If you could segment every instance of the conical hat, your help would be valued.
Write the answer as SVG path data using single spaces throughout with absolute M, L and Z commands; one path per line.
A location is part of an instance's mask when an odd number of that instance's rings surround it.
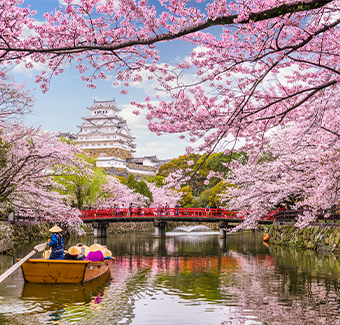
M 53 226 L 53 227 L 48 230 L 53 233 L 62 232 L 62 229 L 58 226 L 57 225 Z
M 103 251 L 104 257 L 106 257 L 110 256 L 111 257 L 112 256 L 112 252 L 110 250 L 106 249 Z
M 68 250 L 68 253 L 71 255 L 79 255 L 81 253 L 81 249 L 79 247 L 75 246 L 71 246 Z
M 89 249 L 92 253 L 93 252 L 102 251 L 103 249 L 103 247 L 99 244 L 92 244 Z

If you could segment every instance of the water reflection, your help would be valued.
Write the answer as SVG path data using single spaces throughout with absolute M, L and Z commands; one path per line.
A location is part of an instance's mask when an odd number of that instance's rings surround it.
M 218 232 L 214 231 L 210 228 L 208 226 L 202 225 L 194 225 L 190 226 L 182 226 L 178 227 L 171 231 L 166 234 L 169 236 L 171 236 L 180 234 L 197 233 L 202 233 L 203 235 L 212 234 L 218 234 Z
M 24 283 L 23 289 L 20 297 L 25 300 L 33 299 L 42 303 L 45 302 L 50 301 L 51 305 L 45 308 L 51 310 L 59 308 L 68 303 L 90 303 L 94 297 L 101 296 L 105 287 L 110 283 L 110 275 L 107 273 L 106 275 L 84 284 L 46 284 Z
M 260 234 L 251 232 L 228 235 L 226 241 L 216 236 L 191 235 L 156 238 L 151 234 L 137 233 L 111 236 L 100 242 L 108 247 L 116 258 L 115 262 L 110 265 L 111 278 L 101 278 L 84 285 L 52 285 L 24 284 L 19 271 L 0 285 L 0 295 L 5 299 L 0 299 L 0 324 L 6 324 L 15 321 L 20 324 L 118 324 L 148 324 L 153 323 L 172 324 L 176 323 L 185 324 L 328 324 L 336 324 L 340 319 L 340 296 L 339 291 L 340 257 L 332 254 L 319 254 L 313 251 L 309 251 L 263 244 Z M 0 268 L 7 268 L 13 262 L 13 258 L 0 255 Z M 94 238 L 70 239 L 66 246 L 81 241 L 89 245 Z M 19 251 L 18 255 L 23 255 L 31 249 L 26 247 L 24 251 Z

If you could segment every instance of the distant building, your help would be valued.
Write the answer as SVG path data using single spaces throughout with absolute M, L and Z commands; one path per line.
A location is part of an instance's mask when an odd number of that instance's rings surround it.
M 86 108 L 91 112 L 90 116 L 82 117 L 84 121 L 82 125 L 77 127 L 81 130 L 75 135 L 77 144 L 84 152 L 89 154 L 94 157 L 98 157 L 103 154 L 112 157 L 116 157 L 124 160 L 132 155 L 135 151 L 134 137 L 132 136 L 125 120 L 117 115 L 120 110 L 117 108 L 114 100 L 106 101 L 97 101 L 95 100 L 92 106 Z
M 76 134 L 62 133 L 60 135 L 74 140 L 83 151 L 91 156 L 96 158 L 96 166 L 109 169 L 111 174 L 133 174 L 148 175 L 152 176 L 156 174 L 159 167 L 170 160 L 161 160 L 154 156 L 148 156 L 137 158 L 133 157 L 136 147 L 134 143 L 135 138 L 131 135 L 130 130 L 127 125 L 127 121 L 116 114 L 120 111 L 116 105 L 115 100 L 103 101 L 95 101 L 92 106 L 87 108 L 92 114 L 82 118 L 84 121 L 82 125 L 77 127 L 81 130 Z
M 152 167 L 157 169 L 163 164 L 166 162 L 171 161 L 169 160 L 159 160 L 155 155 L 153 156 L 146 156 L 138 158 L 128 158 L 127 157 L 126 162 L 130 164 L 134 164 L 143 166 L 147 166 Z
M 75 140 L 76 138 L 74 135 L 68 132 L 64 133 L 59 133 L 58 137 L 69 138 L 67 139 Z

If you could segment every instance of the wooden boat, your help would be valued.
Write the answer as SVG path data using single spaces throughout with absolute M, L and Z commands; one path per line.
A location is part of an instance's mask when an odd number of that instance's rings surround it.
M 101 276 L 109 272 L 108 261 L 102 262 L 91 262 L 86 260 L 82 261 L 70 260 L 59 260 L 37 259 L 30 259 L 21 265 L 24 279 L 26 282 L 37 283 L 85 283 Z

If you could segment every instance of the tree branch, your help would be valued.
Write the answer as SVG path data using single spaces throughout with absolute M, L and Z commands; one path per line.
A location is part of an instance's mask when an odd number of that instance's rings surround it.
M 30 48 L 20 47 L 16 48 L 12 47 L 0 47 L 0 51 L 17 52 L 38 53 L 74 54 L 83 52 L 96 50 L 101 51 L 113 51 L 139 45 L 150 45 L 164 41 L 168 41 L 180 38 L 187 35 L 215 26 L 233 25 L 238 16 L 238 14 L 215 18 L 214 20 L 209 18 L 204 21 L 185 27 L 174 33 L 170 32 L 141 39 L 139 38 L 135 38 L 117 43 L 106 45 L 108 44 L 91 44 L 78 46 L 53 48 L 52 47 L 46 48 Z M 279 17 L 289 13 L 302 12 L 321 8 L 334 0 L 303 0 L 288 4 L 284 4 L 280 6 L 255 13 L 250 13 L 247 19 L 238 22 L 237 24 L 246 24 L 252 21 L 257 22 L 271 19 Z

